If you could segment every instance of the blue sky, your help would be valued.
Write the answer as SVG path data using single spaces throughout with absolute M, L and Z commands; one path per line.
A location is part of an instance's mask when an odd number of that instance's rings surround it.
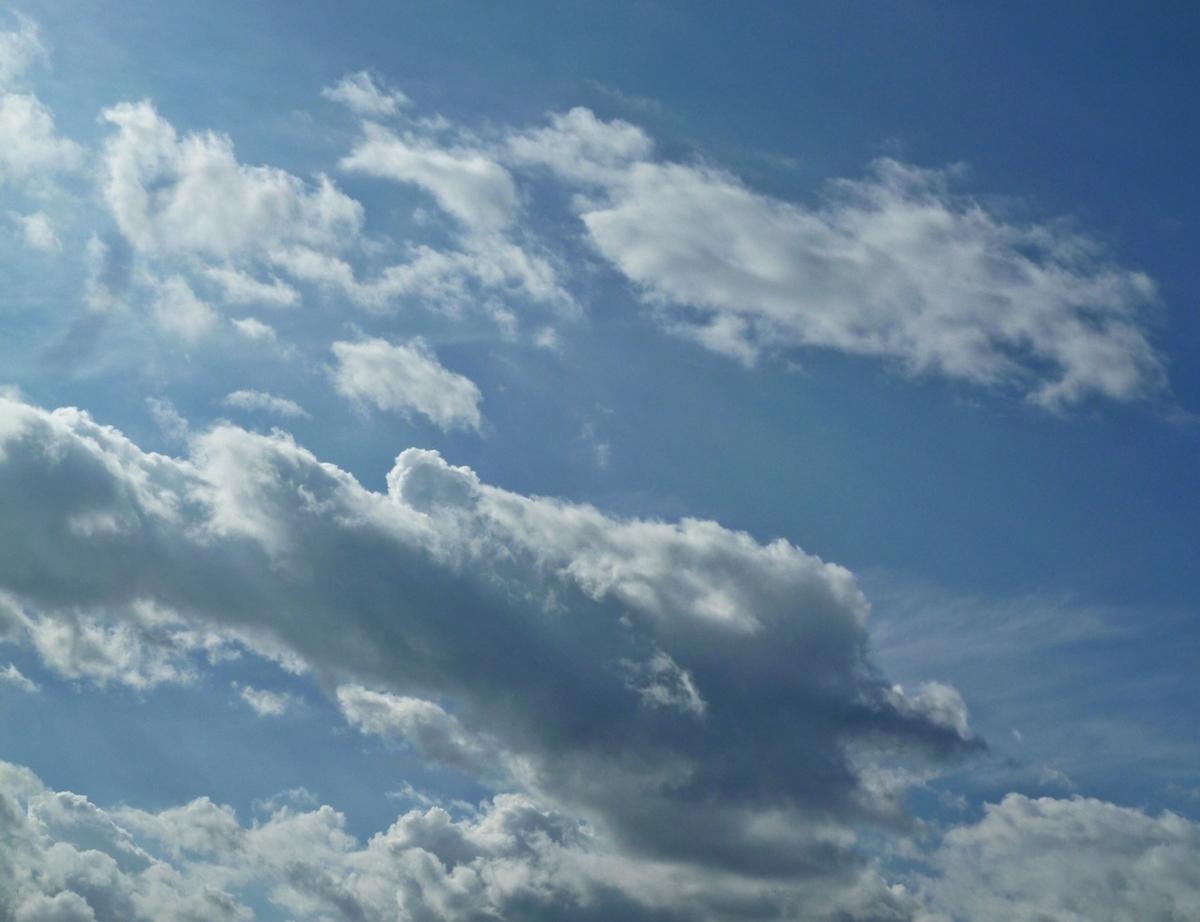
M 1200 15 L 1173 5 L 862 3 L 821 4 L 368 2 L 170 6 L 41 2 L 0 10 L 0 668 L 0 791 L 7 863 L 0 863 L 0 916 L 24 919 L 885 919 L 924 920 L 1189 918 L 1200 911 L 1200 727 L 1197 723 L 1200 342 L 1196 154 Z

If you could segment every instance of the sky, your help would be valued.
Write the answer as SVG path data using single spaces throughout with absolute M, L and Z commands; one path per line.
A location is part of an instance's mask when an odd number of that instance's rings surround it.
M 34 0 L 0 9 L 0 921 L 85 922 L 116 920 L 529 920 L 928 922 L 1185 920 L 1200 917 L 1200 458 L 1199 12 L 1180 4 L 866 2 L 757 4 L 636 0 L 154 4 Z

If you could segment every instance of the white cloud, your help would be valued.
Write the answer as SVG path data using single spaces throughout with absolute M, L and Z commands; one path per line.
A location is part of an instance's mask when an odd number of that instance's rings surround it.
M 282 716 L 292 707 L 296 700 L 294 696 L 288 693 L 273 692 L 268 690 L 257 689 L 247 685 L 240 686 L 235 681 L 232 686 L 239 691 L 239 696 L 260 717 L 275 716 Z
M 879 677 L 867 659 L 866 604 L 849 573 L 779 540 L 765 546 L 711 522 L 615 520 L 590 507 L 518 495 L 482 484 L 469 469 L 450 467 L 436 453 L 410 449 L 398 457 L 385 494 L 371 493 L 338 468 L 322 463 L 281 434 L 262 436 L 225 424 L 191 437 L 188 461 L 147 453 L 75 409 L 46 413 L 11 398 L 0 401 L 0 587 L 65 633 L 81 611 L 129 631 L 139 606 L 187 614 L 197 630 L 235 631 L 251 645 L 269 641 L 339 680 L 407 698 L 446 702 L 464 733 L 490 735 L 528 793 L 580 816 L 649 860 L 727 874 L 737 881 L 847 872 L 856 865 L 854 826 L 896 817 L 896 799 L 876 797 L 871 758 L 935 766 L 976 745 L 962 737 L 945 693 L 908 700 Z
M 172 126 L 160 117 L 149 103 L 123 103 L 104 111 L 103 118 L 118 129 L 105 143 L 104 195 L 122 233 L 138 250 L 150 253 L 192 254 L 222 260 L 266 254 L 271 248 L 288 245 L 335 246 L 357 238 L 362 220 L 362 206 L 336 189 L 328 179 L 322 176 L 311 190 L 301 180 L 277 168 L 244 166 L 236 161 L 230 139 L 213 133 L 189 134 L 180 139 Z
M 36 24 L 27 17 L 17 14 L 18 23 L 20 27 L 18 31 L 0 31 L 0 90 L 8 87 L 16 78 L 20 77 L 34 60 L 45 57 L 45 49 L 40 40 Z
M 652 161 L 646 137 L 626 123 L 602 123 L 578 108 L 541 130 L 513 136 L 511 155 L 520 162 L 544 164 L 565 180 L 589 184 L 595 195 L 578 197 L 577 204 L 591 244 L 637 286 L 667 329 L 750 364 L 764 352 L 793 347 L 817 347 L 893 359 L 915 374 L 931 372 L 981 385 L 1023 388 L 1031 400 L 1053 409 L 1095 395 L 1124 401 L 1144 396 L 1164 384 L 1163 365 L 1145 335 L 1143 312 L 1156 293 L 1148 276 L 1104 263 L 1095 244 L 1061 224 L 1011 224 L 976 201 L 950 194 L 947 173 L 915 169 L 888 159 L 876 162 L 872 178 L 834 183 L 827 205 L 815 210 L 758 194 L 729 174 L 706 166 Z
M 1156 816 L 1090 798 L 1034 799 L 1010 793 L 1000 804 L 989 804 L 980 823 L 949 830 L 933 858 L 939 874 L 924 881 L 931 906 L 950 917 L 982 922 L 1037 922 L 1050 918 L 1062 922 L 1139 922 L 1150 919 L 1177 920 L 1200 918 L 1200 826 L 1168 811 Z
M 42 212 L 26 215 L 13 214 L 13 218 L 22 228 L 25 243 L 28 247 L 45 252 L 56 252 L 63 248 L 49 216 Z
M 354 400 L 371 402 L 381 409 L 421 413 L 443 429 L 464 428 L 478 429 L 483 422 L 479 409 L 482 396 L 477 386 L 466 377 L 445 369 L 425 342 L 418 337 L 406 344 L 394 345 L 382 339 L 370 339 L 359 342 L 335 342 L 332 347 L 339 363 L 334 373 L 334 382 L 339 393 Z
M 520 295 L 533 302 L 550 305 L 567 314 L 579 310 L 572 296 L 562 287 L 552 262 L 529 247 L 528 241 L 516 242 L 513 236 L 519 229 L 520 197 L 511 173 L 486 151 L 478 147 L 440 145 L 435 138 L 408 134 L 402 138 L 382 126 L 369 123 L 364 126 L 364 137 L 340 164 L 345 169 L 416 185 L 432 195 L 441 209 L 458 220 L 459 250 L 444 251 L 422 246 L 409 247 L 409 261 L 384 269 L 377 279 L 364 283 L 354 282 L 348 268 L 307 258 L 311 279 L 336 284 L 361 303 L 380 309 L 400 298 L 413 297 L 457 311 L 481 301 L 503 327 L 512 327 L 511 313 L 491 307 L 500 298 Z M 301 274 L 290 262 L 289 270 Z
M 403 139 L 379 125 L 368 123 L 364 127 L 364 137 L 355 148 L 341 163 L 342 168 L 373 176 L 412 183 L 432 194 L 444 210 L 458 219 L 470 230 L 484 232 L 503 230 L 515 218 L 519 203 L 516 187 L 512 178 L 504 167 L 480 151 L 467 148 L 442 148 L 428 140 L 409 136 Z
M 82 162 L 82 149 L 73 141 L 59 137 L 56 133 L 52 113 L 32 94 L 0 93 L 0 179 L 26 180 L 37 175 L 76 168 Z
M 232 319 L 231 322 L 241 335 L 252 340 L 276 340 L 276 332 L 271 326 L 256 319 L 249 318 Z
M 173 402 L 168 399 L 156 398 L 147 398 L 146 403 L 152 416 L 165 436 L 178 444 L 185 444 L 190 432 L 190 426 L 186 418 L 179 413 Z
M 339 686 L 336 692 L 337 701 L 347 721 L 364 732 L 383 736 L 398 735 L 408 740 L 426 760 L 440 764 L 464 768 L 479 774 L 487 773 L 491 754 L 489 745 L 465 731 L 455 717 L 433 702 L 417 698 L 373 691 L 354 684 Z
M 14 664 L 10 664 L 0 671 L 0 682 L 14 687 L 26 693 L 34 693 L 39 691 L 40 687 L 33 681 L 21 673 Z
M 377 117 L 391 115 L 400 109 L 411 105 L 410 100 L 399 90 L 382 88 L 375 81 L 373 75 L 365 70 L 344 77 L 335 87 L 322 89 L 322 96 L 345 105 L 357 114 L 367 117 Z
M 212 331 L 217 321 L 217 314 L 209 305 L 196 296 L 183 276 L 175 275 L 156 285 L 157 293 L 152 305 L 155 321 L 160 329 L 187 341 L 196 341 Z
M 136 602 L 125 606 L 120 618 L 64 612 L 29 615 L 13 604 L 7 612 L 9 639 L 27 643 L 36 650 L 45 666 L 64 678 L 87 681 L 101 687 L 114 683 L 142 690 L 165 684 L 187 684 L 198 676 L 194 655 L 200 653 L 219 659 L 231 641 L 209 629 L 195 629 L 173 613 L 158 609 L 149 602 Z M 111 533 L 120 526 L 102 517 L 89 520 L 76 519 L 75 529 L 96 534 Z
M 589 110 L 577 107 L 564 114 L 551 115 L 551 127 L 513 134 L 508 141 L 508 153 L 518 164 L 547 166 L 563 179 L 602 185 L 619 183 L 634 164 L 647 160 L 653 153 L 653 143 L 643 130 L 621 120 L 602 122 Z
M 287 417 L 298 417 L 311 418 L 309 413 L 292 400 L 253 390 L 238 390 L 227 395 L 222 401 L 225 405 L 249 411 L 261 410 Z
M 269 283 L 262 282 L 243 272 L 229 268 L 211 267 L 204 271 L 205 276 L 221 286 L 226 303 L 235 304 L 259 304 L 271 307 L 292 307 L 299 303 L 299 294 L 293 287 L 275 278 Z

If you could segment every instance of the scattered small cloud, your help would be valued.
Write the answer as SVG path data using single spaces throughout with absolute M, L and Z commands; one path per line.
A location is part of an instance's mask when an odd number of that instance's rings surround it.
M 235 319 L 230 321 L 242 336 L 252 340 L 261 341 L 273 341 L 277 338 L 274 328 L 254 318 L 249 318 Z
M 290 693 L 282 693 L 259 689 L 246 685 L 240 685 L 235 680 L 231 686 L 239 692 L 240 697 L 259 717 L 275 717 L 282 716 L 297 703 L 296 697 Z
M 332 349 L 339 363 L 333 374 L 334 384 L 339 393 L 358 402 L 366 401 L 383 410 L 394 410 L 402 413 L 419 412 L 444 429 L 464 428 L 477 430 L 483 425 L 479 405 L 483 398 L 477 386 L 468 378 L 443 367 L 432 350 L 422 338 L 418 337 L 406 343 L 393 344 L 381 339 L 369 339 L 358 342 L 334 342 Z
M 10 663 L 9 665 L 0 671 L 0 682 L 16 688 L 21 691 L 27 693 L 35 693 L 40 691 L 40 686 L 36 683 L 22 674 L 15 665 Z
M 367 70 L 345 76 L 337 85 L 322 90 L 322 96 L 333 101 L 342 103 L 358 115 L 366 117 L 380 117 L 394 114 L 400 109 L 410 106 L 411 102 L 407 96 L 398 89 L 391 89 L 380 86 L 375 77 Z
M 292 400 L 253 390 L 238 390 L 227 395 L 222 401 L 224 405 L 250 411 L 264 411 L 287 417 L 294 417 L 311 418 L 311 415 L 298 404 Z

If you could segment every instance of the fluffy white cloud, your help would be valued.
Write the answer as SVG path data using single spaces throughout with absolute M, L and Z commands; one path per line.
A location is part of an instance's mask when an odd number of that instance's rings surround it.
M 225 405 L 249 411 L 261 410 L 288 417 L 303 417 L 307 418 L 311 415 L 294 401 L 284 398 L 261 392 L 250 390 L 238 390 L 227 395 L 222 401 Z
M 399 298 L 413 296 L 457 310 L 473 301 L 493 302 L 497 295 L 519 294 L 529 300 L 572 313 L 577 310 L 574 299 L 561 285 L 555 268 L 546 257 L 511 239 L 520 210 L 520 197 L 513 176 L 494 157 L 480 148 L 462 145 L 441 146 L 436 138 L 411 134 L 401 137 L 381 126 L 367 122 L 362 140 L 340 164 L 344 169 L 415 185 L 431 194 L 441 209 L 459 222 L 459 250 L 441 251 L 422 246 L 411 247 L 408 262 L 386 268 L 375 281 L 354 285 L 345 268 L 312 263 L 313 272 L 340 286 L 368 306 L 382 307 Z M 512 325 L 494 310 L 492 314 L 506 326 Z
M 835 182 L 826 206 L 814 210 L 755 193 L 730 174 L 707 166 L 652 161 L 648 139 L 626 123 L 600 123 L 590 112 L 577 108 L 545 129 L 513 137 L 511 155 L 520 162 L 543 164 L 566 180 L 586 184 L 593 194 L 576 199 L 592 245 L 638 287 L 667 329 L 751 364 L 765 351 L 807 345 L 894 359 L 914 373 L 933 372 L 978 384 L 1017 386 L 1042 406 L 1057 407 L 1097 395 L 1126 401 L 1156 390 L 1164 381 L 1163 365 L 1145 336 L 1143 312 L 1156 293 L 1148 276 L 1104 263 L 1094 243 L 1060 224 L 1011 224 L 976 201 L 951 195 L 945 172 L 919 170 L 887 159 L 876 162 L 871 179 Z
M 211 133 L 186 135 L 182 139 L 149 103 L 123 103 L 104 111 L 103 117 L 118 130 L 106 141 L 104 195 L 122 233 L 138 250 L 150 253 L 191 254 L 221 260 L 265 254 L 272 249 L 289 245 L 332 246 L 357 237 L 362 220 L 362 206 L 336 189 L 328 179 L 322 176 L 311 190 L 301 180 L 277 168 L 244 166 L 236 160 L 230 138 Z
M 509 225 L 515 216 L 520 201 L 511 175 L 500 164 L 479 151 L 467 148 L 442 148 L 428 140 L 411 137 L 401 138 L 382 126 L 368 122 L 364 127 L 364 137 L 341 164 L 345 169 L 417 185 L 433 195 L 444 210 L 457 218 L 468 228 L 475 231 L 498 231 Z
M 980 823 L 948 831 L 933 860 L 941 874 L 926 881 L 927 896 L 944 917 L 979 922 L 1133 922 L 1200 918 L 1200 826 L 1168 811 L 1157 817 L 1094 799 L 1034 799 L 1011 793 L 999 804 L 988 805 Z
M 322 89 L 322 95 L 331 100 L 342 103 L 357 114 L 368 117 L 377 117 L 391 115 L 400 109 L 411 105 L 410 100 L 399 90 L 388 90 L 379 86 L 372 75 L 365 70 L 345 76 L 336 86 Z
M 82 162 L 82 150 L 75 142 L 58 136 L 51 112 L 32 94 L 0 93 L 0 179 L 24 180 L 39 174 L 76 168 Z
M 336 678 L 401 697 L 448 703 L 464 734 L 490 734 L 530 794 L 583 817 L 621 847 L 664 862 L 749 878 L 841 873 L 855 866 L 853 825 L 895 818 L 896 802 L 876 795 L 871 758 L 932 765 L 974 747 L 946 693 L 908 699 L 878 676 L 867 657 L 866 604 L 849 573 L 779 540 L 765 546 L 711 522 L 615 520 L 590 507 L 521 496 L 482 484 L 469 469 L 448 466 L 436 453 L 409 449 L 400 455 L 381 495 L 278 435 L 262 436 L 226 424 L 192 437 L 186 462 L 148 453 L 74 409 L 47 413 L 10 398 L 0 401 L 0 521 L 0 588 L 48 623 L 69 624 L 83 612 L 121 627 L 143 607 L 172 612 L 207 630 L 274 644 Z
M 444 429 L 463 428 L 477 429 L 483 424 L 479 406 L 483 396 L 471 379 L 443 368 L 430 347 L 419 336 L 406 344 L 394 345 L 382 339 L 370 339 L 359 342 L 335 342 L 332 347 L 339 363 L 334 372 L 334 382 L 338 391 L 353 400 L 368 401 L 381 409 L 421 413 Z

